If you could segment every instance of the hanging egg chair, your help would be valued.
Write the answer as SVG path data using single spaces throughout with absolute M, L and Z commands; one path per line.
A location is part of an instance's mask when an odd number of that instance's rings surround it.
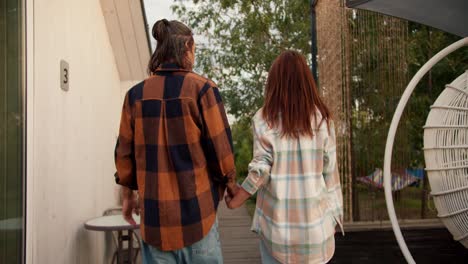
M 424 129 L 424 152 L 426 164 L 426 169 L 431 188 L 431 194 L 438 212 L 438 216 L 453 236 L 455 240 L 459 241 L 468 249 L 468 71 L 467 71 L 446 87 L 431 107 Z
M 445 88 L 432 107 L 426 123 L 424 135 L 424 152 L 429 180 L 438 214 L 447 228 L 457 240 L 467 247 L 468 225 L 468 104 L 467 71 Z M 391 159 L 397 127 L 409 98 L 419 82 L 428 71 L 438 62 L 454 51 L 468 45 L 468 37 L 456 42 L 442 50 L 429 60 L 415 75 L 406 88 L 398 104 L 390 126 L 386 144 L 384 162 L 384 184 L 387 209 L 397 241 L 404 256 L 408 263 L 415 263 L 403 237 L 398 222 L 394 207 L 391 190 Z
M 465 72 L 445 89 L 434 104 L 427 120 L 424 135 L 424 152 L 428 175 L 438 215 L 447 228 L 458 241 L 468 248 L 468 126 L 468 102 L 467 73 Z M 410 253 L 402 235 L 395 212 L 392 196 L 391 181 L 391 160 L 395 136 L 399 122 L 408 101 L 416 86 L 426 73 L 438 62 L 454 51 L 468 45 L 468 32 L 466 11 L 468 7 L 468 1 L 462 0 L 439 1 L 435 0 L 346 0 L 346 6 L 353 8 L 358 8 L 398 17 L 441 29 L 464 38 L 449 46 L 438 53 L 425 64 L 415 75 L 406 88 L 395 111 L 389 130 L 386 144 L 384 162 L 384 183 L 386 204 L 394 233 L 403 255 L 408 263 L 416 263 Z

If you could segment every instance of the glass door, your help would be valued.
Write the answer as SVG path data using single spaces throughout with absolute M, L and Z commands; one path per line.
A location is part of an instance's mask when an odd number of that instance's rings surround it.
M 0 263 L 21 263 L 23 258 L 23 232 L 22 228 L 23 216 L 23 133 L 24 125 L 23 102 L 23 51 L 22 47 L 23 9 L 23 0 L 0 0 Z

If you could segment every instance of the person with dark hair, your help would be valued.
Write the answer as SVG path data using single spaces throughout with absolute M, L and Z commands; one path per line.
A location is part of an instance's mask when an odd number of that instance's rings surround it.
M 225 198 L 228 207 L 232 209 L 240 206 L 252 195 L 257 192 L 256 208 L 251 230 L 258 233 L 261 239 L 260 248 L 262 263 L 326 263 L 333 257 L 335 247 L 334 236 L 337 223 L 342 229 L 343 213 L 343 203 L 336 157 L 336 140 L 334 126 L 330 112 L 319 96 L 313 77 L 304 57 L 296 51 L 284 51 L 274 62 L 269 72 L 265 89 L 265 103 L 253 118 L 254 156 L 249 166 L 249 174 L 236 194 L 228 194 Z
M 216 213 L 219 201 L 223 199 L 226 187 L 229 195 L 234 195 L 238 188 L 235 182 L 235 167 L 231 134 L 221 96 L 215 83 L 192 72 L 194 61 L 195 45 L 191 29 L 180 22 L 163 19 L 156 22 L 151 32 L 158 44 L 147 67 L 151 76 L 133 87 L 126 93 L 121 118 L 119 135 L 115 151 L 116 173 L 116 182 L 123 186 L 123 216 L 130 224 L 136 224 L 131 213 L 137 211 L 141 214 L 142 255 L 143 263 L 222 263 L 222 258 Z M 138 190 L 138 199 L 133 190 Z

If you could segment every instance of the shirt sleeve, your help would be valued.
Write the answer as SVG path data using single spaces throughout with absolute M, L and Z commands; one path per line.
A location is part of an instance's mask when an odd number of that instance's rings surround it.
M 341 228 L 343 221 L 343 198 L 341 189 L 339 171 L 337 162 L 336 145 L 336 137 L 335 130 L 333 122 L 330 121 L 329 136 L 325 142 L 324 151 L 324 160 L 323 175 L 326 187 L 327 187 L 327 199 L 333 213 Z
M 213 174 L 213 180 L 218 181 L 224 184 L 234 184 L 236 175 L 234 157 L 233 146 L 231 132 L 220 93 L 217 87 L 206 86 L 199 98 L 199 105 L 201 113 L 203 125 L 202 134 L 202 144 L 209 169 Z
M 134 127 L 131 108 L 129 104 L 128 92 L 124 99 L 124 103 L 121 115 L 121 119 L 119 133 L 115 150 L 115 163 L 117 171 L 115 174 L 115 179 L 117 184 L 127 187 L 134 190 L 138 189 L 137 185 L 136 174 L 136 166 L 134 148 Z
M 252 125 L 253 135 L 253 158 L 248 167 L 248 175 L 242 184 L 242 187 L 249 193 L 253 195 L 258 189 L 268 182 L 270 175 L 271 171 L 272 159 L 272 147 L 270 143 L 266 139 L 263 134 L 260 130 L 260 126 L 254 121 Z

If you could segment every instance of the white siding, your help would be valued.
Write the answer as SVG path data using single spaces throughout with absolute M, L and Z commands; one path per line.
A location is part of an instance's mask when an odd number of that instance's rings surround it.
M 146 70 L 150 53 L 149 45 L 143 17 L 142 8 L 141 4 L 139 0 L 100 0 L 109 35 L 116 60 L 117 68 L 119 71 L 121 80 L 129 80 L 142 79 L 147 75 Z
M 124 86 L 128 89 L 135 81 L 121 82 L 99 0 L 27 0 L 28 10 L 27 54 L 28 58 L 27 75 L 28 104 L 27 159 L 28 163 L 27 188 L 27 263 L 109 263 L 109 256 L 114 249 L 104 245 L 112 245 L 112 241 L 105 237 L 104 233 L 84 230 L 83 224 L 86 220 L 102 215 L 103 211 L 118 204 L 118 189 L 114 182 L 114 174 L 113 152 L 118 129 Z M 60 78 L 59 67 L 61 58 L 70 64 L 70 88 L 67 93 L 60 89 Z

